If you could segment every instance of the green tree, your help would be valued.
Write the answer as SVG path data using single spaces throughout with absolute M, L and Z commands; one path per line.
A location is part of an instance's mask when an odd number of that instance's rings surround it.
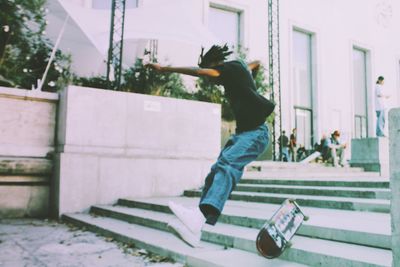
M 122 85 L 122 90 L 137 93 L 154 95 L 185 99 L 191 99 L 192 97 L 184 85 L 180 75 L 176 73 L 162 72 L 158 72 L 152 69 L 143 67 L 143 59 L 137 59 L 135 65 L 128 69 L 124 71 L 123 75 L 124 81 Z
M 108 89 L 109 87 L 108 81 L 107 80 L 105 76 L 85 77 L 74 76 L 72 80 L 72 81 L 73 84 L 85 87 L 88 87 L 100 89 Z
M 45 37 L 46 22 L 45 18 L 46 12 L 45 6 L 46 0 L 32 0 L 28 1 L 18 0 L 4 0 L 1 5 L 0 14 L 1 29 L 0 30 L 0 83 L 4 85 L 29 89 L 33 85 L 37 85 L 37 80 L 41 79 L 49 59 L 53 46 L 49 39 Z M 47 78 L 43 86 L 43 90 L 51 91 L 55 91 L 63 86 L 68 82 L 70 75 L 70 57 L 58 50 L 52 65 L 48 73 Z

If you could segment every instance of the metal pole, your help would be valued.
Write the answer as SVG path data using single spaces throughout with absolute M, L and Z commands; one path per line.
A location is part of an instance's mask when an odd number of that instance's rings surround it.
M 50 67 L 52 62 L 53 62 L 55 55 L 64 32 L 67 22 L 69 18 L 69 15 L 67 14 L 62 27 L 58 36 L 56 42 L 54 46 L 50 57 L 44 73 L 38 85 L 38 86 L 37 90 L 41 91 L 46 78 Z
M 107 69 L 107 76 L 106 76 L 110 89 L 118 90 L 120 89 L 122 68 L 123 45 L 124 31 L 125 7 L 126 0 L 113 0 L 111 8 L 111 16 L 110 33 L 108 54 Z M 114 82 L 111 81 L 111 73 L 113 69 L 114 78 Z
M 279 160 L 282 153 L 282 148 L 279 144 L 278 140 L 282 133 L 282 126 L 281 101 L 280 62 L 279 21 L 279 0 L 268 0 L 268 23 L 269 43 L 268 41 L 269 49 L 269 79 L 270 85 L 272 89 L 271 96 L 276 105 L 275 110 L 275 115 L 273 123 L 272 135 L 273 143 L 273 160 Z

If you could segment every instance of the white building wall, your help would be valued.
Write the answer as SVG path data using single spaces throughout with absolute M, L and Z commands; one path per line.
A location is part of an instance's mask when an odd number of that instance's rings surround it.
M 353 66 L 352 55 L 353 46 L 367 51 L 368 66 L 367 73 L 368 97 L 369 136 L 374 136 L 375 120 L 373 97 L 373 91 L 376 79 L 380 74 L 385 77 L 385 89 L 392 96 L 388 101 L 388 107 L 400 106 L 400 29 L 396 26 L 400 25 L 400 2 L 392 0 L 354 0 L 350 1 L 342 0 L 331 1 L 309 0 L 280 0 L 281 75 L 283 127 L 288 133 L 294 126 L 295 122 L 293 105 L 294 103 L 292 77 L 293 64 L 292 37 L 294 28 L 313 34 L 312 44 L 314 55 L 313 59 L 314 109 L 314 141 L 318 140 L 323 133 L 329 133 L 336 129 L 342 130 L 344 139 L 349 140 L 354 134 L 353 126 L 354 122 Z M 182 11 L 204 25 L 208 26 L 209 7 L 211 5 L 241 12 L 241 41 L 243 46 L 248 49 L 248 60 L 259 59 L 268 67 L 268 0 L 187 0 L 183 2 Z M 201 46 L 182 42 L 159 40 L 158 57 L 160 62 L 175 65 L 196 66 Z M 140 0 L 139 5 L 153 5 L 157 9 L 157 3 L 163 0 Z M 194 79 L 184 78 L 190 86 L 194 84 Z
M 394 25 L 399 25 L 400 17 L 396 11 L 400 11 L 400 4 L 393 1 L 365 1 L 361 0 L 349 1 L 332 1 L 304 0 L 300 1 L 292 0 L 280 1 L 281 19 L 280 29 L 281 43 L 281 71 L 284 129 L 290 129 L 294 127 L 294 118 L 292 89 L 292 36 L 293 28 L 297 28 L 313 34 L 314 69 L 315 115 L 315 128 L 317 140 L 323 132 L 330 133 L 337 127 L 349 138 L 353 135 L 354 100 L 352 68 L 353 70 L 352 53 L 353 46 L 365 49 L 368 55 L 368 86 L 369 124 L 368 131 L 370 136 L 374 136 L 375 119 L 373 103 L 373 91 L 376 78 L 380 75 L 385 76 L 385 88 L 392 96 L 387 106 L 399 105 L 398 90 L 398 79 L 399 75 L 398 56 L 400 52 L 400 46 L 399 29 Z M 392 3 L 393 14 L 389 27 L 384 27 L 377 22 L 377 5 L 382 2 Z
M 328 134 L 337 129 L 343 133 L 342 137 L 349 141 L 354 135 L 354 109 L 353 76 L 353 48 L 357 47 L 366 51 L 367 57 L 368 119 L 368 136 L 375 136 L 375 119 L 373 95 L 375 83 L 378 76 L 383 75 L 385 79 L 385 89 L 392 96 L 387 102 L 388 107 L 398 106 L 400 102 L 400 29 L 395 25 L 400 25 L 400 2 L 385 0 L 324 1 L 314 0 L 280 0 L 281 81 L 282 99 L 283 127 L 288 132 L 295 127 L 293 89 L 292 78 L 293 72 L 292 55 L 292 42 L 293 28 L 312 34 L 314 99 L 314 141 L 318 141 L 323 133 Z M 197 19 L 203 19 L 204 25 L 208 24 L 208 6 L 215 5 L 242 11 L 242 45 L 249 49 L 248 59 L 259 59 L 268 67 L 268 12 L 267 1 L 257 0 L 246 1 L 240 0 L 192 0 L 193 6 Z M 182 65 L 196 65 L 200 47 L 190 46 L 174 43 L 160 41 L 159 53 L 161 61 L 167 57 L 169 64 Z M 384 16 L 382 9 L 391 7 L 391 15 L 386 12 L 387 20 L 382 21 L 380 17 Z

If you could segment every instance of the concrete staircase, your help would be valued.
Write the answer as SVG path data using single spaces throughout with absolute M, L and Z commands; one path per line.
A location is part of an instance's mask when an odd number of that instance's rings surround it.
M 200 190 L 187 190 L 182 197 L 167 197 L 136 199 L 120 199 L 115 205 L 109 206 L 96 205 L 91 208 L 90 214 L 67 214 L 63 216 L 64 220 L 126 243 L 130 243 L 158 254 L 170 257 L 189 266 L 369 266 L 391 266 L 392 255 L 391 250 L 390 203 L 389 181 L 375 173 L 368 173 L 358 168 L 347 168 L 337 169 L 316 165 L 289 164 L 256 162 L 249 166 L 242 180 L 227 203 L 218 224 L 214 227 L 206 225 L 202 235 L 202 248 L 193 249 L 168 231 L 167 223 L 175 219 L 168 207 L 168 202 L 172 200 L 188 206 L 197 206 Z M 293 239 L 293 246 L 278 259 L 268 260 L 258 255 L 255 245 L 255 240 L 259 229 L 278 207 L 282 201 L 289 197 L 295 198 L 310 217 L 309 221 L 305 222 Z

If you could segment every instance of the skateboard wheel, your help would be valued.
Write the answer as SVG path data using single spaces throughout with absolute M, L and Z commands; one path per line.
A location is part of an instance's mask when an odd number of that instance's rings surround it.
M 304 221 L 308 221 L 309 220 L 309 216 L 305 215 L 304 216 Z
M 292 247 L 293 243 L 290 241 L 288 241 L 286 245 L 287 249 L 288 248 Z

